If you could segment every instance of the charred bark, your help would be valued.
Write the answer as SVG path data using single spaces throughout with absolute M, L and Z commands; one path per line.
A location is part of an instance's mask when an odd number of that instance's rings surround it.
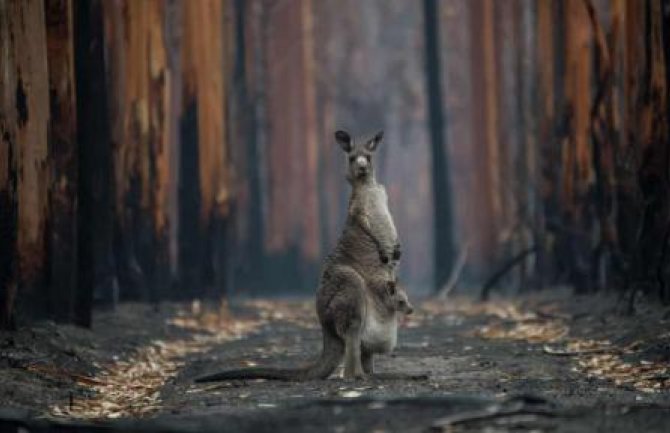
M 75 318 L 75 305 L 77 282 L 77 195 L 78 181 L 77 122 L 74 65 L 74 39 L 72 2 L 65 0 L 45 0 L 45 7 L 50 103 L 49 156 L 51 163 L 51 183 L 49 193 L 50 217 L 48 287 L 48 308 L 55 320 L 73 322 Z
M 3 74 L 0 84 L 0 103 L 2 107 L 0 111 L 0 297 L 1 308 L 0 313 L 0 328 L 9 328 L 14 326 L 14 301 L 16 296 L 18 280 L 18 247 L 17 243 L 18 225 L 18 205 L 17 186 L 18 182 L 17 163 L 17 147 L 15 127 L 15 89 L 11 88 L 15 80 L 14 75 L 8 76 Z M 14 60 L 14 49 L 10 36 L 11 5 L 9 1 L 1 1 L 0 6 L 0 60 L 8 64 L 2 71 L 11 71 L 9 66 Z
M 0 82 L 0 198 L 3 202 L 1 235 L 4 244 L 0 248 L 4 257 L 0 282 L 3 296 L 0 320 L 4 326 L 12 325 L 17 310 L 25 318 L 46 317 L 48 312 L 45 293 L 49 228 L 48 188 L 50 181 L 48 150 L 49 99 L 45 26 L 43 2 L 35 0 L 23 1 L 0 1 L 0 18 L 3 22 L 0 31 L 0 60 L 3 64 Z
M 434 233 L 434 290 L 438 292 L 448 280 L 454 261 L 454 241 L 452 231 L 451 189 L 449 181 L 449 163 L 446 150 L 447 143 L 445 139 L 446 117 L 443 108 L 441 60 L 439 54 L 439 3 L 435 0 L 424 0 L 423 5 L 424 12 L 426 89 L 428 98 L 429 126 L 431 141 Z
M 92 306 L 94 299 L 104 305 L 114 305 L 118 297 L 118 285 L 116 278 L 113 249 L 114 224 L 113 219 L 113 206 L 112 155 L 107 92 L 105 77 L 103 24 L 102 15 L 102 2 L 98 0 L 85 1 L 80 0 L 75 3 L 75 71 L 78 78 L 76 87 L 78 127 L 77 131 L 79 168 L 78 173 L 78 211 L 77 215 L 78 237 L 78 262 L 77 295 L 75 307 L 75 323 L 84 326 L 90 326 L 92 317 Z

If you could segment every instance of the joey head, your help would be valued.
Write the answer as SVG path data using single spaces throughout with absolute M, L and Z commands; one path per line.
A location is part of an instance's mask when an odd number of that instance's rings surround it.
M 388 296 L 391 306 L 395 311 L 397 315 L 409 315 L 413 313 L 413 307 L 409 300 L 407 293 L 404 287 L 396 281 L 387 281 L 387 290 Z

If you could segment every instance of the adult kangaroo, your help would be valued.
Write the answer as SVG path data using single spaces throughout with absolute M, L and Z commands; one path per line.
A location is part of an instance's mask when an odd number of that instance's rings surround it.
M 301 368 L 281 368 L 259 367 L 224 371 L 196 379 L 196 382 L 259 378 L 292 381 L 324 379 L 331 375 L 344 358 L 344 378 L 361 378 L 374 373 L 373 354 L 390 352 L 394 349 L 397 339 L 398 316 L 412 312 L 405 290 L 396 283 L 396 266 L 401 254 L 396 229 L 388 209 L 387 198 L 384 187 L 376 181 L 373 160 L 373 156 L 382 140 L 382 132 L 357 144 L 347 132 L 337 131 L 334 138 L 347 155 L 348 168 L 347 179 L 352 188 L 346 222 L 342 233 L 333 251 L 325 260 L 316 297 L 316 307 L 323 335 L 323 348 L 320 357 L 313 363 Z

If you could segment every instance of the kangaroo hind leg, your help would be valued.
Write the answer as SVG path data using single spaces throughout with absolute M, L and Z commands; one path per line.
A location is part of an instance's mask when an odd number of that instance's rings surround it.
M 351 327 L 354 329 L 349 329 L 345 337 L 346 353 L 345 357 L 344 374 L 344 379 L 357 379 L 365 377 L 365 372 L 364 372 L 361 360 L 361 350 L 360 327 Z
M 374 354 L 370 351 L 362 349 L 361 354 L 361 361 L 363 370 L 366 375 L 370 375 L 374 374 L 374 362 L 373 358 Z

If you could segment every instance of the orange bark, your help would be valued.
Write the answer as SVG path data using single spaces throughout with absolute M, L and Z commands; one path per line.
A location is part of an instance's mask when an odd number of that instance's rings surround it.
M 293 2 L 284 0 L 269 11 L 267 89 L 268 87 L 269 157 L 270 165 L 269 169 L 270 183 L 267 248 L 272 252 L 284 251 L 293 246 L 299 247 L 303 257 L 313 261 L 318 257 L 319 245 L 317 173 L 318 151 L 317 152 L 314 63 L 312 2 L 307 0 Z
M 206 221 L 213 215 L 225 216 L 228 212 L 233 192 L 231 188 L 232 176 L 229 155 L 227 115 L 227 100 L 229 89 L 227 80 L 230 68 L 230 29 L 223 25 L 229 2 L 216 0 L 203 0 L 184 2 L 183 64 L 184 84 L 184 103 L 186 104 L 195 99 L 198 109 L 198 134 L 199 176 L 201 199 L 201 220 Z M 184 143 L 187 147 L 193 143 Z
M 20 174 L 17 187 L 18 207 L 18 235 L 19 269 L 22 278 L 30 279 L 39 275 L 44 258 L 44 233 L 47 216 L 49 173 L 47 139 L 49 115 L 49 98 L 44 7 L 43 1 L 36 0 L 8 1 L 6 5 L 9 16 L 8 28 L 13 44 L 13 64 L 7 64 L 7 71 L 10 75 L 5 83 L 13 92 L 15 101 L 2 110 L 6 112 L 15 111 L 17 117 L 13 126 L 17 153 L 16 158 L 17 170 Z
M 474 0 L 472 4 L 471 12 L 472 63 L 471 67 L 472 79 L 472 115 L 470 122 L 472 129 L 471 156 L 473 176 L 469 197 L 474 197 L 470 204 L 474 207 L 470 224 L 474 225 L 467 230 L 472 236 L 471 242 L 473 256 L 479 259 L 480 270 L 486 269 L 496 261 L 498 241 L 497 236 L 499 203 L 494 196 L 499 196 L 497 174 L 497 116 L 494 96 L 496 83 L 492 79 L 495 73 L 495 65 L 492 45 L 494 44 L 492 29 L 484 30 L 492 24 L 493 4 L 488 0 Z
M 304 94 L 302 103 L 304 132 L 303 136 L 305 152 L 305 189 L 304 193 L 305 205 L 303 216 L 303 225 L 302 248 L 303 255 L 308 259 L 316 261 L 319 257 L 319 240 L 318 187 L 318 148 L 315 85 L 314 32 L 314 21 L 312 0 L 302 0 L 301 4 L 300 17 L 302 25 L 302 67 L 303 79 L 302 89 Z
M 50 180 L 50 167 L 48 157 L 49 87 L 44 7 L 44 2 L 39 0 L 1 0 L 0 5 L 0 204 L 0 220 L 2 259 L 0 274 L 0 289 L 3 295 L 0 317 L 0 326 L 10 325 L 18 283 L 28 296 L 38 296 L 34 289 L 43 277 L 46 254 L 45 236 L 48 216 L 48 196 Z
M 576 212 L 575 201 L 583 196 L 586 192 L 593 179 L 590 144 L 591 70 L 591 42 L 592 34 L 587 12 L 582 0 L 566 0 L 566 54 L 565 92 L 567 101 L 571 110 L 571 133 L 569 143 L 565 146 L 563 162 L 564 178 L 562 197 L 562 201 L 572 213 Z
M 158 0 L 142 1 L 104 2 L 107 39 L 109 45 L 112 93 L 116 96 L 111 100 L 112 108 L 113 139 L 115 144 L 116 207 L 122 222 L 125 218 L 126 199 L 133 181 L 139 180 L 141 209 L 149 214 L 157 231 L 162 233 L 166 228 L 169 196 L 170 152 L 167 144 L 169 124 L 166 120 L 169 107 L 169 76 L 165 43 L 164 3 Z

